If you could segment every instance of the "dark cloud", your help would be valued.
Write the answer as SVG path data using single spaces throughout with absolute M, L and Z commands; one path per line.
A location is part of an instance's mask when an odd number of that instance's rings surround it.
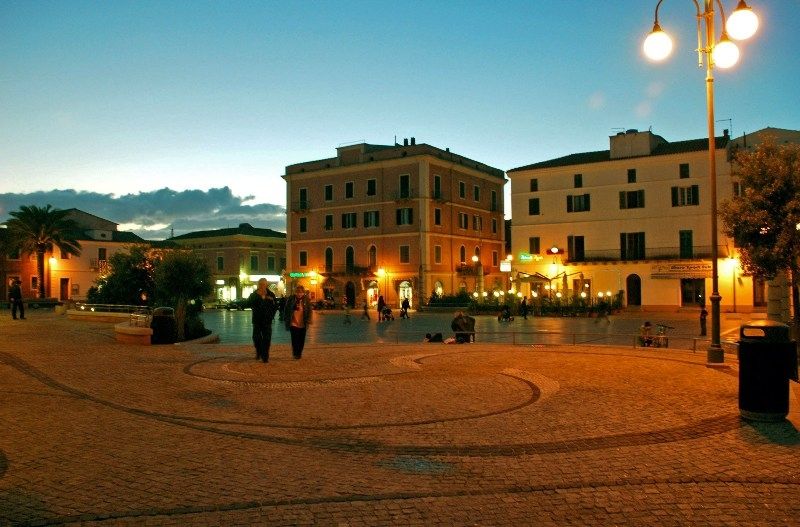
M 285 232 L 286 211 L 284 206 L 265 203 L 251 203 L 253 196 L 234 196 L 228 186 L 204 190 L 192 190 L 176 191 L 168 188 L 119 196 L 88 191 L 63 190 L 40 191 L 28 193 L 0 193 L 0 222 L 8 219 L 9 213 L 23 205 L 51 206 L 62 209 L 75 208 L 118 223 L 124 228 L 146 239 L 161 239 L 169 237 L 173 228 L 175 235 L 201 230 L 230 227 L 246 222 L 255 226 Z M 132 224 L 138 226 L 132 228 L 124 224 Z

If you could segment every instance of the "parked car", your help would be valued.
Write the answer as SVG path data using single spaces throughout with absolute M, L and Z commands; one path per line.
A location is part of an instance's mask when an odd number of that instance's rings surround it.
M 232 300 L 228 302 L 224 307 L 228 310 L 243 310 L 249 308 L 248 299 L 239 298 L 241 299 Z

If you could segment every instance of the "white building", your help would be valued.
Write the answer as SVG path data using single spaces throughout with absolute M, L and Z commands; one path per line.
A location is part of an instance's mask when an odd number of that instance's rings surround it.
M 596 299 L 598 295 L 621 294 L 624 305 L 654 310 L 696 306 L 706 302 L 711 293 L 710 189 L 708 175 L 708 139 L 671 142 L 648 131 L 629 130 L 610 137 L 609 150 L 578 153 L 509 170 L 513 222 L 511 232 L 515 276 L 524 295 L 581 295 Z M 741 274 L 737 251 L 732 242 L 720 232 L 718 236 L 719 284 L 722 311 L 750 311 L 766 306 L 765 285 Z M 768 132 L 780 141 L 800 142 L 800 132 L 768 128 L 732 141 L 727 132 L 716 140 L 717 201 L 732 197 L 738 188 L 730 158 L 731 147 L 752 147 Z

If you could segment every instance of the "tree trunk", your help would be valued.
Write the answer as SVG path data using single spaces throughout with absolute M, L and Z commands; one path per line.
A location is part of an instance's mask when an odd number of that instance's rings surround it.
M 800 272 L 796 269 L 791 269 L 791 288 L 792 298 L 793 320 L 793 337 L 796 341 L 800 341 Z
M 177 340 L 180 342 L 185 339 L 185 332 L 186 310 L 186 300 L 182 295 L 177 298 L 175 309 L 175 313 L 177 334 Z
M 45 299 L 45 251 L 37 251 L 36 255 L 37 257 L 38 286 L 38 299 Z

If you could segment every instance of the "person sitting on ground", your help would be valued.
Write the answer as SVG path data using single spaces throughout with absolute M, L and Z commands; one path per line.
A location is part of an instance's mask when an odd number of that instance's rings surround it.
M 442 333 L 436 333 L 432 334 L 430 333 L 426 333 L 424 340 L 424 342 L 433 343 L 437 342 L 439 343 L 443 342 L 443 337 Z
M 469 335 L 467 327 L 467 321 L 462 311 L 457 311 L 453 320 L 451 323 L 451 328 L 455 334 L 455 341 L 458 343 L 464 343 L 469 342 Z

